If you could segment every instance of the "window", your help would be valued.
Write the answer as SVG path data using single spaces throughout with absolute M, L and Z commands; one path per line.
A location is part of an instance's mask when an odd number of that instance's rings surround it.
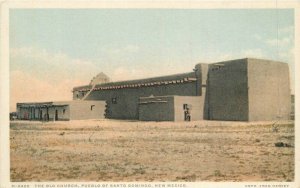
M 63 109 L 63 114 L 65 114 L 65 109 Z
M 191 110 L 192 109 L 192 105 L 190 104 L 183 104 L 183 109 L 186 110 Z
M 187 104 L 183 104 L 183 109 L 187 109 Z
M 91 105 L 91 111 L 92 111 L 95 105 Z
M 112 98 L 112 104 L 117 104 L 117 98 Z
M 79 96 L 80 95 L 76 94 L 76 98 L 79 98 Z

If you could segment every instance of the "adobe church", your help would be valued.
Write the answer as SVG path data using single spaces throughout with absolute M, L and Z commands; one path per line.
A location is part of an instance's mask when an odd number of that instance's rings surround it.
M 143 79 L 115 82 L 111 82 L 108 76 L 103 73 L 101 73 L 92 79 L 89 85 L 81 86 L 73 88 L 73 101 L 66 102 L 38 103 L 17 103 L 18 119 L 40 119 L 46 117 L 50 120 L 95 119 L 100 119 L 104 118 L 149 121 L 183 121 L 206 120 L 245 121 L 285 120 L 290 118 L 291 106 L 291 98 L 289 68 L 287 63 L 260 59 L 248 58 L 213 63 L 211 64 L 197 64 L 194 69 L 186 73 Z

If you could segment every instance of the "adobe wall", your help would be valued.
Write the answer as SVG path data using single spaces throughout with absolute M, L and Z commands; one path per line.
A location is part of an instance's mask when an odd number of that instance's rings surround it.
M 266 120 L 290 119 L 291 103 L 290 85 L 289 74 L 289 69 L 288 64 L 279 62 L 265 60 L 255 59 L 248 59 L 248 64 L 249 104 L 249 121 Z
M 223 120 L 244 121 L 248 121 L 248 95 L 247 64 L 247 60 L 245 59 L 236 60 L 223 62 L 212 64 L 210 66 L 208 74 L 207 95 L 208 96 L 207 115 L 208 119 L 215 120 Z
M 184 96 L 174 96 L 174 108 L 175 116 L 174 121 L 183 121 L 185 120 L 184 113 L 184 107 L 183 109 L 184 104 L 191 106 L 191 109 L 188 111 L 190 111 L 191 121 L 202 120 L 203 120 L 204 101 L 204 97 L 200 96 L 190 96 L 192 97 Z
M 81 101 L 77 100 L 79 101 L 70 101 L 70 120 L 75 120 L 94 119 L 104 119 L 105 109 L 106 108 L 105 105 L 106 105 L 105 101 Z M 90 106 L 94 105 L 93 106 L 93 107 Z
M 194 96 L 196 87 L 195 82 L 190 82 L 186 83 L 182 83 L 166 85 L 156 86 L 152 86 L 136 88 L 125 88 L 121 89 L 107 90 L 93 91 L 85 100 L 106 100 L 108 108 L 107 118 L 120 119 L 139 119 L 138 114 L 138 103 L 140 97 L 148 97 L 152 95 L 155 96 L 176 95 L 187 96 Z M 114 105 L 112 101 L 116 97 L 116 102 Z
M 54 120 L 56 111 L 57 109 L 58 116 L 58 120 L 70 120 L 70 110 L 69 106 L 60 106 L 58 107 L 50 107 L 48 110 L 49 116 L 49 120 Z
M 162 97 L 153 97 L 141 98 L 139 104 L 138 111 L 139 109 L 139 120 L 144 121 L 174 121 L 174 97 L 172 96 L 164 96 Z
M 196 75 L 198 79 L 197 82 L 198 97 L 199 96 L 205 95 L 203 93 L 203 88 L 205 88 L 207 84 L 207 79 L 209 67 L 209 64 L 201 63 L 195 65 Z
M 199 100 L 198 103 L 200 102 L 201 105 L 203 105 L 203 111 L 201 108 L 201 112 L 203 112 L 203 116 L 202 119 L 209 119 L 208 114 L 208 105 L 209 107 L 208 98 L 207 88 L 208 86 L 208 78 L 209 64 L 202 63 L 198 63 L 200 64 L 195 65 L 195 69 L 197 69 L 197 75 L 199 79 L 198 89 L 200 94 L 199 96 L 201 96 L 200 101 Z

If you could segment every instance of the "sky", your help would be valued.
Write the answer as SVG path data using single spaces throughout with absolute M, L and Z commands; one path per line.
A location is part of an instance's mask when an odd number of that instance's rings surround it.
M 220 61 L 249 57 L 283 61 L 290 64 L 292 93 L 294 89 L 294 11 L 289 9 L 141 9 L 10 9 L 10 111 L 14 111 L 17 102 L 33 102 L 67 100 L 72 100 L 72 88 L 81 85 L 87 85 L 92 78 L 100 72 L 104 72 L 114 81 L 136 79 L 178 73 L 191 72 L 196 63 L 212 63 Z

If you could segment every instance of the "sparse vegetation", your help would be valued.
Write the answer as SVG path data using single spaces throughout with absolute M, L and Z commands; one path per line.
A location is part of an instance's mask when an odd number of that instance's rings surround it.
M 182 122 L 178 123 L 172 122 L 144 122 L 105 120 L 99 121 L 48 122 L 46 123 L 13 121 L 10 126 L 11 181 L 18 181 L 294 181 L 294 147 L 285 147 L 294 145 L 294 127 L 293 122 L 276 123 L 280 131 L 272 132 L 272 123 L 264 122 L 249 123 L 245 122 L 216 122 L 212 121 Z M 274 143 L 282 142 L 283 148 L 275 147 Z
M 214 172 L 214 176 L 215 176 L 219 177 L 223 175 L 221 174 L 220 170 L 215 170 Z

